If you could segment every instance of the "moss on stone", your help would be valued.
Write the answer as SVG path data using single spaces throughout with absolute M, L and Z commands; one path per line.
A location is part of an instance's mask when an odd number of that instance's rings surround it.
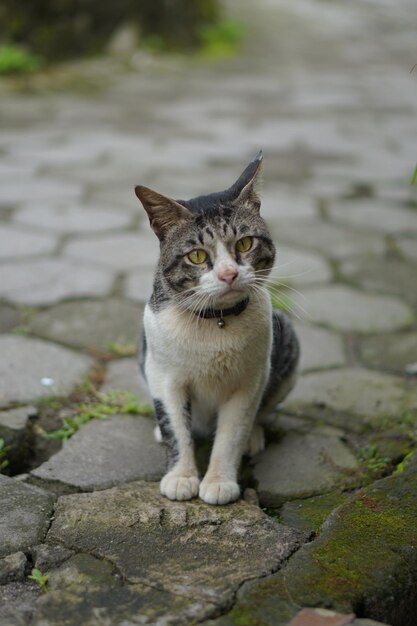
M 280 512 L 280 519 L 283 523 L 297 528 L 304 531 L 318 533 L 321 527 L 330 513 L 337 507 L 345 502 L 348 496 L 338 491 L 300 500 L 296 500 L 285 503 Z

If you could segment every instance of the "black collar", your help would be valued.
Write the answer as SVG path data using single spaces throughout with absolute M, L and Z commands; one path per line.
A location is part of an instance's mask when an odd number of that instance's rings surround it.
M 198 317 L 206 319 L 211 319 L 216 318 L 220 320 L 227 316 L 233 315 L 237 316 L 241 313 L 247 308 L 249 301 L 249 297 L 247 297 L 238 303 L 234 306 L 229 308 L 221 309 L 216 309 L 210 308 L 199 311 L 195 313 Z

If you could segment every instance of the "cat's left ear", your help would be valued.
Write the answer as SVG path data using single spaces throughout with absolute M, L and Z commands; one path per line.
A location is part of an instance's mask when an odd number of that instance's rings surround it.
M 249 164 L 234 184 L 230 189 L 234 204 L 237 206 L 247 205 L 245 206 L 252 208 L 259 213 L 261 201 L 257 191 L 260 181 L 260 176 L 262 168 L 263 155 L 261 149 L 254 159 Z

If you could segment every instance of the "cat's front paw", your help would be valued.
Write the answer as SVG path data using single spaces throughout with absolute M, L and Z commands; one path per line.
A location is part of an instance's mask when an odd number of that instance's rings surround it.
M 160 485 L 160 490 L 161 494 L 172 500 L 178 500 L 182 501 L 191 499 L 198 496 L 200 480 L 197 476 L 183 476 L 170 472 L 162 478 Z
M 200 485 L 199 496 L 205 503 L 223 505 L 237 500 L 240 496 L 240 489 L 238 483 L 231 481 L 212 481 L 204 479 Z

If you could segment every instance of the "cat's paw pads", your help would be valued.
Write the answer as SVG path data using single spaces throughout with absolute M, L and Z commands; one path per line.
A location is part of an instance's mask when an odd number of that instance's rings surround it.
M 252 430 L 248 444 L 246 452 L 250 457 L 254 456 L 259 453 L 265 449 L 265 436 L 264 429 L 260 424 L 255 424 Z
M 161 431 L 159 426 L 155 426 L 153 432 L 154 437 L 155 441 L 159 443 L 163 443 L 163 439 Z
M 162 478 L 160 485 L 160 490 L 161 494 L 172 500 L 188 500 L 198 496 L 200 480 L 195 476 L 182 476 L 168 473 L 167 475 Z
M 200 486 L 199 493 L 200 498 L 207 503 L 212 504 L 220 504 L 220 505 L 235 501 L 240 497 L 240 489 L 238 484 L 232 481 L 205 481 L 204 479 Z

